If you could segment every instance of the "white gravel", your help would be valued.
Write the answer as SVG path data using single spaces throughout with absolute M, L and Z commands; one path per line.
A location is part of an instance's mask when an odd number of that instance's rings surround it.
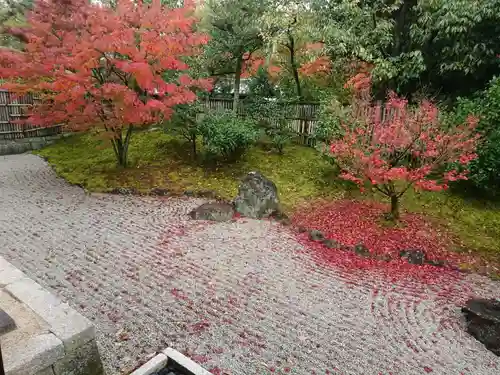
M 456 303 L 464 300 L 469 289 L 484 297 L 500 295 L 499 284 L 477 276 L 470 276 L 448 287 L 453 289 L 456 299 L 440 292 L 443 286 L 429 286 L 408 282 L 393 285 L 376 275 L 342 271 L 317 265 L 286 229 L 266 221 L 242 220 L 228 223 L 210 224 L 190 221 L 186 212 L 204 201 L 193 199 L 170 199 L 91 195 L 58 179 L 43 160 L 35 156 L 25 154 L 0 158 L 0 253 L 38 282 L 60 296 L 97 325 L 99 348 L 109 375 L 126 373 L 157 350 L 170 346 L 187 354 L 215 373 L 246 374 L 288 373 L 295 374 L 462 374 L 500 374 L 500 360 L 464 331 L 464 323 Z

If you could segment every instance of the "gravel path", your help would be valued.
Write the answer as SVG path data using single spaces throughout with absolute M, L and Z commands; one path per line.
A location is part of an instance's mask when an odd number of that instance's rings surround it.
M 207 224 L 188 220 L 186 213 L 203 201 L 194 199 L 162 199 L 97 195 L 89 195 L 57 178 L 45 162 L 33 155 L 0 156 L 0 254 L 96 323 L 101 354 L 109 375 L 125 373 L 157 350 L 170 346 L 186 353 L 215 373 L 246 374 L 288 373 L 293 374 L 479 374 L 500 374 L 500 360 L 463 331 L 463 322 L 457 304 L 471 291 L 483 296 L 499 296 L 499 285 L 477 276 L 471 276 L 447 285 L 447 293 L 442 292 L 442 286 L 426 286 L 417 282 L 391 283 L 376 275 L 342 271 L 318 265 L 286 230 L 275 223 L 247 220 L 218 224 Z

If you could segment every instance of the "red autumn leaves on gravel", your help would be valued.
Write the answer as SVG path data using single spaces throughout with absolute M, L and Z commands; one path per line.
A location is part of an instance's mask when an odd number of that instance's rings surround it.
M 457 264 L 464 261 L 465 257 L 449 251 L 454 239 L 450 233 L 427 220 L 422 215 L 410 213 L 403 214 L 398 226 L 389 226 L 383 225 L 383 216 L 387 209 L 386 205 L 375 202 L 342 200 L 332 202 L 318 201 L 298 209 L 294 215 L 292 221 L 295 226 L 319 230 L 328 238 L 348 246 L 363 244 L 370 250 L 372 257 L 385 255 L 389 255 L 393 262 L 398 262 L 400 267 L 411 269 L 419 267 L 407 264 L 399 258 L 399 251 L 407 249 L 420 249 L 426 253 L 427 259 L 438 260 L 445 260 L 452 264 Z M 299 235 L 299 240 L 315 250 L 315 254 L 321 261 L 339 266 L 347 266 L 357 268 L 365 268 L 387 263 L 372 259 L 363 258 L 351 252 L 328 248 L 321 244 L 310 241 L 306 232 Z M 432 266 L 421 266 L 418 268 L 438 269 Z

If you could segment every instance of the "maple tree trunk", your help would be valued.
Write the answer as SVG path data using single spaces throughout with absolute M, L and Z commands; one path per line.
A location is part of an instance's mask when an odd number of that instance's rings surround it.
M 128 150 L 133 129 L 133 126 L 128 126 L 126 133 L 125 138 L 123 138 L 123 134 L 121 132 L 119 137 L 111 140 L 117 161 L 117 164 L 122 167 L 127 167 L 128 163 Z
M 400 217 L 399 212 L 399 198 L 397 195 L 393 195 L 389 198 L 391 198 L 391 218 L 396 221 L 399 220 Z
M 240 91 L 241 76 L 243 64 L 243 55 L 239 55 L 237 59 L 235 72 L 234 87 L 233 109 L 233 111 L 236 115 L 238 112 L 239 99 Z

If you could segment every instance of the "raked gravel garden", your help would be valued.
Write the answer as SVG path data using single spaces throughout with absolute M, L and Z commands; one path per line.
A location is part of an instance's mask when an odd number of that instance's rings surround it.
M 326 260 L 288 227 L 275 221 L 240 218 L 221 223 L 192 220 L 187 213 L 207 200 L 193 197 L 156 197 L 89 194 L 57 177 L 50 167 L 38 156 L 25 154 L 0 158 L 0 254 L 93 321 L 97 329 L 99 348 L 108 374 L 127 374 L 158 351 L 170 346 L 189 356 L 214 374 L 499 374 L 500 359 L 465 332 L 465 323 L 460 308 L 470 296 L 496 298 L 500 284 L 484 276 L 460 273 L 447 268 L 407 265 L 415 268 L 426 267 L 425 280 L 412 272 L 384 271 L 384 267 L 351 267 Z

